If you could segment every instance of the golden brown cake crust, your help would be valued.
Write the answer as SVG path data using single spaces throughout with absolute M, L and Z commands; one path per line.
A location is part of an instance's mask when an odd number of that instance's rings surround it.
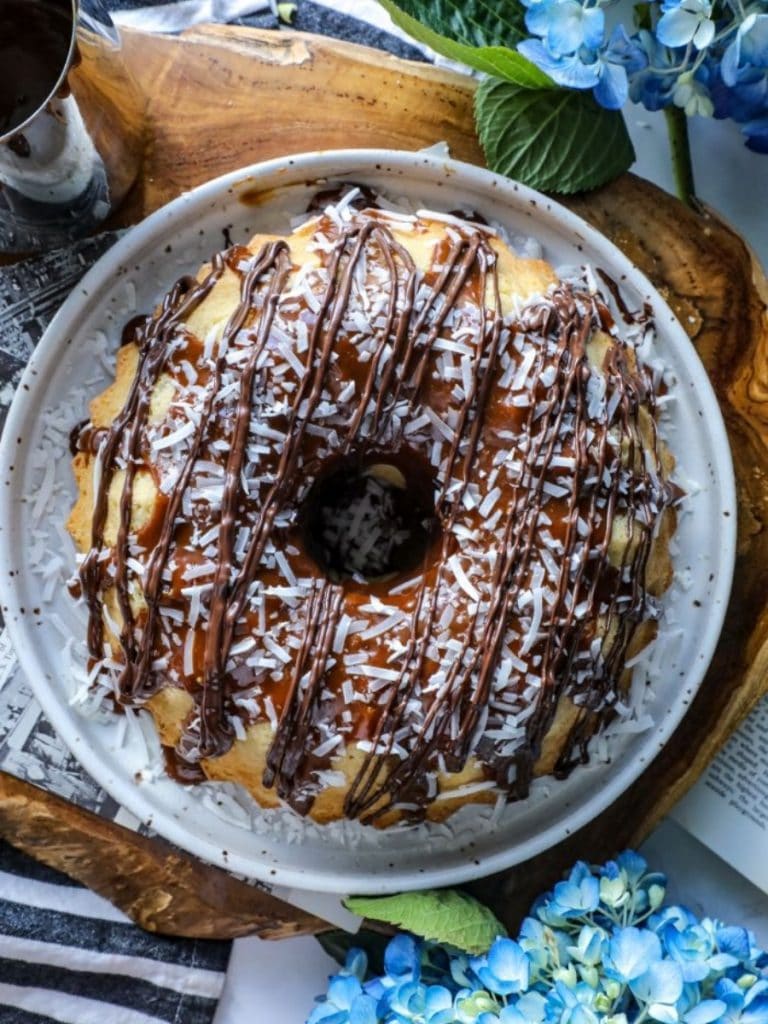
M 653 637 L 652 597 L 662 595 L 673 577 L 668 545 L 676 524 L 667 481 L 674 465 L 670 453 L 657 436 L 649 377 L 638 367 L 633 348 L 625 344 L 601 302 L 559 285 L 551 268 L 543 261 L 518 258 L 499 238 L 480 229 L 425 216 L 406 221 L 372 210 L 350 216 L 359 225 L 368 219 L 386 227 L 389 251 L 373 232 L 366 247 L 367 274 L 373 277 L 387 260 L 411 261 L 415 281 L 436 279 L 453 245 L 466 255 L 468 239 L 479 238 L 475 260 L 463 284 L 456 289 L 451 325 L 432 328 L 432 348 L 418 395 L 398 423 L 401 434 L 376 433 L 369 423 L 366 444 L 341 445 L 342 425 L 333 427 L 336 443 L 316 434 L 291 470 L 299 483 L 292 485 L 291 507 L 296 510 L 335 458 L 355 452 L 356 465 L 376 478 L 378 488 L 394 479 L 399 487 L 412 470 L 403 462 L 403 436 L 408 437 L 408 452 L 414 451 L 414 473 L 432 472 L 434 489 L 443 495 L 436 514 L 443 542 L 431 540 L 422 572 L 411 567 L 382 580 L 331 579 L 308 549 L 302 532 L 293 521 L 266 545 L 253 579 L 263 605 L 251 609 L 231 636 L 230 647 L 250 656 L 250 676 L 246 679 L 245 663 L 224 656 L 224 675 L 214 680 L 203 649 L 210 624 L 200 606 L 207 596 L 190 597 L 201 578 L 206 586 L 216 573 L 197 575 L 189 569 L 206 562 L 201 553 L 206 546 L 180 537 L 190 516 L 199 516 L 192 534 L 215 533 L 220 509 L 203 509 L 203 498 L 169 525 L 168 573 L 154 604 L 175 610 L 167 623 L 159 613 L 151 653 L 158 666 L 144 675 L 141 686 L 122 690 L 122 700 L 146 707 L 152 715 L 164 747 L 181 753 L 194 768 L 189 777 L 238 782 L 264 807 L 276 807 L 287 801 L 322 824 L 352 815 L 384 827 L 404 817 L 423 815 L 434 821 L 443 820 L 467 802 L 494 803 L 501 793 L 522 795 L 522 774 L 547 774 L 567 770 L 585 742 L 611 713 L 612 705 L 627 686 L 632 672 L 623 670 L 623 662 L 641 650 Z M 205 388 L 197 386 L 215 360 L 233 313 L 242 303 L 245 276 L 261 255 L 278 252 L 260 284 L 260 295 L 283 269 L 276 336 L 295 350 L 263 368 L 262 388 L 276 392 L 287 382 L 294 387 L 272 397 L 273 407 L 261 406 L 261 427 L 252 421 L 249 444 L 262 437 L 258 430 L 275 423 L 277 436 L 286 425 L 285 400 L 302 387 L 299 366 L 307 349 L 306 333 L 296 332 L 298 318 L 322 320 L 315 307 L 322 303 L 322 282 L 343 227 L 327 216 L 315 219 L 289 237 L 287 250 L 276 236 L 255 236 L 246 248 L 231 251 L 218 267 L 204 266 L 197 275 L 198 286 L 208 290 L 187 316 L 178 317 L 166 342 L 171 349 L 146 395 L 147 407 L 130 478 L 129 508 L 125 506 L 126 458 L 116 453 L 106 481 L 104 465 L 94 486 L 96 451 L 115 430 L 115 424 L 131 402 L 137 376 L 161 311 L 157 309 L 148 329 L 119 349 L 114 383 L 90 403 L 91 420 L 73 464 L 79 494 L 67 526 L 80 552 L 109 551 L 111 565 L 121 542 L 130 558 L 122 604 L 114 577 L 101 573 L 97 587 L 97 629 L 114 661 L 139 661 L 138 648 L 126 654 L 125 621 L 126 606 L 141 642 L 147 621 L 146 572 L 154 551 L 162 541 L 162 518 L 173 490 L 166 481 L 183 463 L 186 439 L 181 439 L 182 455 L 164 441 L 185 424 L 189 406 L 200 406 Z M 527 458 L 515 435 L 529 409 L 516 396 L 531 395 L 531 402 L 545 403 L 548 391 L 560 389 L 564 409 L 575 386 L 573 368 L 578 362 L 584 380 L 583 403 L 591 400 L 589 388 L 604 387 L 609 401 L 612 387 L 620 396 L 615 405 L 613 427 L 606 412 L 602 462 L 608 474 L 605 450 L 613 451 L 613 472 L 624 474 L 641 497 L 623 500 L 618 490 L 612 493 L 610 481 L 588 481 L 597 463 L 595 434 L 601 429 L 597 402 L 592 418 L 579 406 L 587 431 L 579 441 L 577 432 L 553 433 L 556 466 L 529 473 L 528 498 L 546 480 L 550 497 L 537 496 L 533 513 L 519 498 L 520 469 L 507 471 L 507 464 Z M 472 629 L 490 645 L 492 632 L 482 627 L 483 615 L 490 619 L 501 587 L 493 588 L 492 576 L 505 552 L 501 542 L 515 506 L 518 514 L 532 517 L 528 561 L 516 584 L 523 598 L 506 605 L 505 635 L 497 644 L 496 661 L 487 675 L 488 695 L 472 699 L 473 675 L 468 671 L 464 685 L 470 700 L 461 711 L 470 725 L 445 724 L 445 740 L 431 751 L 428 764 L 412 750 L 429 738 L 430 716 L 440 718 L 441 684 L 454 671 L 450 650 L 459 645 L 459 658 L 471 659 L 477 642 Z M 567 541 L 553 534 L 569 532 L 562 525 L 570 497 L 562 492 L 567 478 L 586 495 L 575 497 L 573 531 L 589 530 L 583 565 L 600 556 L 604 567 L 593 581 L 588 568 L 572 572 L 563 584 L 572 587 L 573 602 L 585 601 L 586 580 L 597 589 L 612 581 L 620 597 L 613 602 L 596 600 L 580 613 L 588 618 L 582 627 L 566 600 L 559 609 L 539 611 L 538 627 L 529 620 L 538 613 L 529 607 L 541 599 L 536 587 L 537 572 L 550 595 L 555 586 L 553 562 Z M 323 697 L 316 696 L 309 726 L 303 725 L 295 708 L 294 725 L 283 721 L 291 702 L 300 704 L 302 682 L 297 664 L 302 659 L 301 637 L 311 626 L 302 610 L 321 587 L 335 618 L 321 668 Z M 355 418 L 342 404 L 351 379 L 359 394 L 375 356 L 359 361 L 364 334 L 359 321 L 339 330 L 332 342 L 340 354 L 325 375 L 328 404 L 338 402 L 340 424 Z M 465 433 L 471 434 L 471 416 L 481 423 L 470 458 L 461 459 L 468 439 L 457 442 L 454 470 L 440 476 L 451 453 L 450 432 L 459 433 L 461 408 L 470 407 L 465 353 L 474 361 L 473 347 L 489 346 L 496 337 L 495 364 L 484 367 L 494 378 L 480 413 L 476 397 Z M 579 668 L 567 682 L 557 679 L 558 692 L 546 714 L 542 709 L 549 697 L 541 691 L 554 685 L 540 666 L 544 650 L 535 629 L 546 630 L 547 615 L 558 644 L 571 643 L 570 658 Z M 388 750 L 370 752 L 371 740 L 389 705 L 381 699 L 407 680 L 420 705 L 398 719 L 402 737 L 389 740 Z M 226 705 L 225 738 L 206 748 L 200 727 L 201 687 L 220 684 L 242 702 Z M 215 441 L 231 441 L 236 414 L 231 406 L 222 413 L 226 428 L 217 427 L 199 453 L 212 476 L 227 464 L 229 449 Z M 431 632 L 424 642 L 420 673 L 408 677 L 398 666 L 409 656 L 408 644 L 420 639 L 412 624 L 425 625 L 424 592 L 435 595 Z M 570 315 L 567 372 L 563 355 L 542 355 L 530 380 L 519 380 L 530 347 L 556 345 Z M 254 345 L 261 313 L 252 293 L 239 335 L 229 338 L 230 350 L 236 355 Z M 608 654 L 619 651 L 610 683 L 597 685 L 589 677 L 589 671 L 605 673 L 599 657 L 594 668 L 586 657 L 587 638 Z M 249 502 L 244 491 L 240 496 L 241 523 L 247 523 L 256 536 L 268 487 L 259 485 L 257 500 Z M 351 285 L 351 296 L 358 288 L 362 308 L 376 300 L 369 298 L 377 282 L 361 277 Z M 401 782 L 394 790 L 382 781 L 402 774 L 403 764 L 420 777 L 420 787 Z M 274 475 L 285 442 L 261 454 L 268 475 Z M 534 736 L 526 735 L 524 707 L 532 705 L 541 721 Z M 618 425 L 627 392 L 639 399 L 632 419 Z M 448 514 L 451 487 L 474 494 Z M 504 700 L 520 722 L 517 735 L 504 718 Z M 622 610 L 633 590 L 637 590 L 632 624 Z M 369 400 L 373 406 L 386 363 L 383 356 Z M 631 581 L 615 582 L 628 568 L 642 575 L 636 588 Z M 94 504 L 101 490 L 104 505 L 100 524 L 95 524 Z M 498 544 L 495 561 L 484 563 L 481 552 Z M 595 521 L 583 529 L 577 522 L 590 507 Z M 295 731 L 303 732 L 304 750 L 292 751 Z M 529 751 L 509 753 L 514 742 L 536 744 Z M 568 536 L 570 559 L 581 558 L 574 539 Z M 465 742 L 450 742 L 461 729 L 474 734 Z M 405 290 L 405 271 L 399 266 L 396 278 L 399 291 Z M 510 680 L 509 695 L 496 683 L 504 672 Z M 309 653 L 304 669 L 318 665 L 316 652 Z M 544 532 L 553 538 L 549 548 L 534 535 Z M 406 347 L 400 348 L 400 367 L 411 358 Z M 637 525 L 642 516 L 652 516 L 649 530 Z M 196 622 L 190 625 L 190 601 L 196 601 Z M 567 629 L 552 625 L 559 617 L 571 621 Z M 507 748 L 500 754 L 501 741 L 494 733 L 504 731 Z M 393 620 L 388 630 L 376 631 L 386 617 Z M 486 724 L 479 721 L 477 708 L 486 707 Z M 325 430 L 325 422 L 315 408 L 315 423 Z M 570 477 L 569 459 L 582 465 Z M 286 757 L 296 764 L 292 772 L 284 767 Z M 410 427 L 426 417 L 427 422 L 411 433 Z M 581 342 L 572 337 L 586 323 Z M 301 310 L 297 317 L 288 307 L 291 301 Z M 498 508 L 501 513 L 491 529 L 487 529 Z M 285 596 L 304 585 L 305 594 Z M 536 427 L 529 424 L 529 437 L 537 438 Z M 445 610 L 452 601 L 457 608 L 451 616 Z M 449 426 L 442 429 L 429 410 Z M 314 636 L 314 646 L 320 645 L 321 631 Z M 370 670 L 368 675 L 359 674 L 358 665 Z M 317 724 L 325 714 L 328 720 L 321 729 Z M 260 456 L 252 455 L 250 473 Z M 487 708 L 496 699 L 502 709 Z M 475 365 L 473 382 L 482 377 Z M 561 359 L 554 374 L 548 369 Z M 343 734 L 336 746 L 332 737 Z M 451 587 L 442 580 L 451 575 Z M 123 438 L 135 416 L 122 431 Z M 449 544 L 443 539 L 453 530 Z M 537 671 L 542 678 L 533 686 Z M 645 472 L 653 461 L 653 473 Z M 261 448 L 269 449 L 271 438 Z

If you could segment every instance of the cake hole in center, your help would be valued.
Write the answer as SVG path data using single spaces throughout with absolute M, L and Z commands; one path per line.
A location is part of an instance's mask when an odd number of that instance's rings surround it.
M 379 459 L 371 461 L 346 460 L 317 481 L 306 499 L 304 520 L 307 547 L 323 571 L 333 580 L 351 578 L 360 581 L 372 581 L 418 568 L 438 531 L 434 505 L 432 474 Z

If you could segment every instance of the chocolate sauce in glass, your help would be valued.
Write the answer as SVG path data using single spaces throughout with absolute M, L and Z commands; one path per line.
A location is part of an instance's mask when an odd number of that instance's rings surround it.
M 11 132 L 39 109 L 51 95 L 67 63 L 73 32 L 73 17 L 72 4 L 66 0 L 0 0 L 0 136 Z M 9 141 L 20 158 L 28 155 L 28 145 L 21 135 Z
M 414 416 L 430 389 L 436 348 L 458 303 L 473 303 L 479 325 L 468 381 L 455 411 L 453 438 L 434 485 L 435 516 L 440 528 L 426 552 L 396 679 L 360 714 L 359 737 L 370 741 L 345 799 L 344 814 L 371 823 L 400 803 L 418 818 L 431 800 L 429 778 L 438 765 L 459 772 L 474 751 L 499 787 L 517 798 L 527 794 L 536 760 L 563 693 L 580 709 L 556 771 L 561 776 L 585 757 L 586 743 L 617 702 L 627 649 L 638 624 L 650 615 L 644 580 L 654 526 L 676 494 L 664 479 L 656 436 L 643 437 L 640 410 L 654 410 L 646 372 L 631 367 L 622 344 L 614 338 L 602 367 L 612 411 L 601 421 L 590 412 L 594 382 L 587 346 L 596 331 L 612 329 L 612 318 L 601 298 L 564 283 L 523 310 L 516 328 L 535 353 L 529 406 L 504 411 L 527 440 L 518 478 L 506 489 L 487 602 L 477 601 L 456 638 L 460 647 L 437 691 L 424 699 L 424 721 L 410 748 L 395 755 L 395 738 L 408 730 L 409 707 L 431 663 L 430 646 L 438 627 L 438 597 L 458 547 L 454 531 L 471 483 L 481 441 L 488 446 L 499 410 L 492 404 L 503 325 L 496 255 L 486 236 L 469 225 L 447 232 L 435 250 L 431 269 L 422 275 L 381 218 L 358 216 L 338 231 L 324 258 L 328 281 L 314 314 L 301 374 L 284 415 L 285 440 L 270 471 L 270 482 L 251 519 L 242 518 L 250 500 L 242 479 L 259 366 L 292 268 L 286 241 L 270 241 L 255 255 L 237 246 L 215 257 L 203 281 L 180 280 L 155 314 L 129 326 L 139 351 L 138 368 L 125 406 L 97 446 L 101 470 L 95 494 L 91 549 L 80 570 L 90 614 L 88 640 L 94 661 L 105 655 L 104 595 L 113 586 L 122 618 L 120 698 L 125 705 L 141 705 L 165 683 L 153 665 L 162 604 L 172 599 L 169 581 L 184 544 L 184 504 L 198 458 L 212 438 L 227 441 L 222 501 L 215 523 L 216 559 L 205 628 L 194 637 L 195 681 L 187 684 L 195 706 L 172 758 L 176 778 L 197 781 L 200 760 L 225 754 L 235 741 L 233 697 L 241 684 L 228 667 L 232 645 L 249 633 L 248 600 L 268 546 L 284 544 L 279 515 L 296 506 L 302 476 L 331 471 L 305 460 L 313 418 L 345 344 L 344 324 L 359 262 L 374 259 L 387 274 L 387 302 L 370 359 L 357 370 L 356 399 L 331 459 L 384 457 L 394 411 L 404 403 Z M 162 496 L 141 584 L 147 609 L 135 616 L 130 594 L 136 578 L 130 555 L 131 509 L 153 391 L 190 316 L 229 267 L 239 275 L 241 298 L 224 329 L 191 440 L 172 489 Z M 330 754 L 316 755 L 318 727 L 338 713 L 338 698 L 328 687 L 333 639 L 349 594 L 347 583 L 317 573 L 301 611 L 304 632 L 284 683 L 274 691 L 277 718 L 262 782 L 303 813 L 312 805 L 311 773 L 331 766 Z M 563 547 L 552 601 L 536 635 L 515 649 L 538 665 L 542 682 L 514 750 L 486 736 L 499 695 L 493 692 L 512 618 L 527 598 L 544 521 Z M 234 409 L 222 426 L 214 411 L 229 346 L 246 329 L 250 340 Z M 122 472 L 117 539 L 111 550 L 104 541 L 109 489 L 118 469 Z M 629 537 L 620 566 L 610 564 L 608 552 L 616 515 L 621 515 Z M 567 452 L 569 487 L 554 501 L 551 485 Z M 93 450 L 94 436 L 86 425 L 77 448 Z M 243 523 L 249 532 L 242 558 L 234 554 Z M 201 342 L 191 336 L 185 340 L 191 351 Z M 402 444 L 391 456 L 408 458 Z

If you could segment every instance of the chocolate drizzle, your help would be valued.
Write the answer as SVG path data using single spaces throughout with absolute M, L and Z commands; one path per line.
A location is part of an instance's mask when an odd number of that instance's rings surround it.
M 666 477 L 655 426 L 651 379 L 616 333 L 608 306 L 584 286 L 560 284 L 524 309 L 517 322 L 504 321 L 496 250 L 488 232 L 468 223 L 445 229 L 426 272 L 419 269 L 385 213 L 346 206 L 346 217 L 320 215 L 312 235 L 320 267 L 300 285 L 287 241 L 268 241 L 255 255 L 236 246 L 215 257 L 202 282 L 179 281 L 156 313 L 133 328 L 139 363 L 125 406 L 104 435 L 87 425 L 76 448 L 90 452 L 99 439 L 91 547 L 80 572 L 90 615 L 88 641 L 93 661 L 119 660 L 119 701 L 140 706 L 169 681 L 187 688 L 194 705 L 175 753 L 183 767 L 226 754 L 250 722 L 273 722 L 262 784 L 305 813 L 345 744 L 357 741 L 362 755 L 345 795 L 344 814 L 368 822 L 380 821 L 394 808 L 418 818 L 437 795 L 437 773 L 462 771 L 473 756 L 500 791 L 524 797 L 564 696 L 575 709 L 555 769 L 560 776 L 586 757 L 587 742 L 620 701 L 625 660 L 637 627 L 655 612 L 645 584 L 655 528 L 676 494 Z M 435 467 L 435 514 L 441 527 L 417 577 L 378 585 L 326 579 L 297 543 L 302 500 L 331 460 L 403 457 L 410 447 Z M 239 302 L 217 339 L 196 339 L 185 325 L 227 273 L 239 276 Z M 153 424 L 152 398 L 165 375 L 183 395 L 183 374 L 199 377 L 190 430 L 172 409 L 162 427 Z M 139 528 L 131 519 L 140 472 L 151 474 L 157 489 L 155 522 Z M 389 603 L 392 638 L 381 628 L 355 627 L 353 612 L 380 592 Z M 184 451 L 159 468 L 152 444 L 164 450 L 181 430 Z M 199 483 L 202 465 L 221 480 L 215 506 Z M 110 501 L 117 503 L 115 542 L 106 541 Z M 644 323 L 621 303 L 621 317 L 636 328 Z M 372 293 L 380 304 L 361 326 Z M 119 657 L 104 631 L 119 632 Z M 293 349 L 281 361 L 275 355 L 281 344 Z

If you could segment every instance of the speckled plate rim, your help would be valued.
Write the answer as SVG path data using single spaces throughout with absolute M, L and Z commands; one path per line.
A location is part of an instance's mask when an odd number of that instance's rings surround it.
M 99 750 L 89 747 L 84 723 L 68 704 L 61 686 L 45 674 L 35 635 L 21 609 L 17 581 L 25 569 L 15 541 L 23 496 L 17 483 L 25 452 L 24 434 L 36 415 L 35 394 L 60 357 L 61 348 L 72 343 L 81 317 L 150 240 L 166 240 L 175 227 L 188 223 L 194 209 L 203 209 L 225 193 L 258 187 L 259 182 L 284 173 L 285 184 L 357 174 L 361 178 L 385 168 L 397 175 L 426 170 L 436 183 L 449 180 L 521 208 L 531 217 L 532 234 L 538 224 L 582 241 L 590 259 L 597 255 L 612 275 L 651 300 L 657 324 L 684 363 L 706 421 L 722 514 L 718 525 L 719 569 L 697 651 L 696 666 L 688 675 L 686 690 L 654 726 L 655 753 L 669 740 L 703 678 L 717 644 L 730 592 L 736 549 L 736 491 L 729 444 L 718 402 L 705 370 L 688 336 L 656 289 L 617 247 L 577 216 L 544 195 L 478 167 L 432 154 L 385 150 L 338 150 L 301 154 L 260 163 L 223 175 L 175 199 L 128 232 L 86 275 L 55 316 L 29 361 L 8 415 L 0 448 L 0 601 L 9 633 L 24 672 L 53 726 L 83 766 L 115 800 L 142 821 L 152 820 L 152 828 L 169 841 L 213 864 L 268 883 L 327 892 L 391 892 L 410 888 L 456 884 L 505 869 L 539 854 L 588 823 L 615 801 L 647 766 L 648 761 L 626 763 L 563 819 L 524 842 L 486 854 L 478 849 L 462 863 L 402 871 L 395 865 L 387 872 L 318 870 L 310 864 L 298 869 L 225 851 L 212 839 L 193 834 L 171 815 L 161 819 L 133 780 L 119 775 Z

